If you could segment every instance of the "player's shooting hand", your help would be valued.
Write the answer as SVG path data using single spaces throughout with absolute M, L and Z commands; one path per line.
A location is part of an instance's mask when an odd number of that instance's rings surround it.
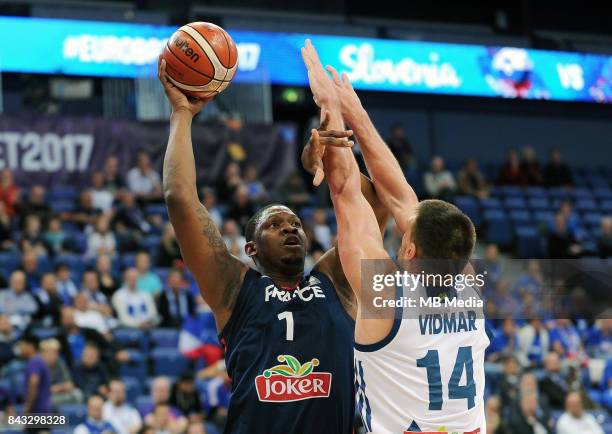
M 301 49 L 302 57 L 308 73 L 309 83 L 315 103 L 320 107 L 327 107 L 325 108 L 337 107 L 339 104 L 336 94 L 334 84 L 320 62 L 318 54 L 316 50 L 309 39 L 306 39 L 305 46 Z
M 347 139 L 354 133 L 351 131 L 344 131 L 326 130 L 329 123 L 329 112 L 326 110 L 322 110 L 322 120 L 319 129 L 312 129 L 311 136 L 302 153 L 301 160 L 304 168 L 310 173 L 314 175 L 313 182 L 313 186 L 319 186 L 325 177 L 324 171 L 323 158 L 325 152 L 326 146 L 347 147 L 353 146 L 353 142 Z
M 352 115 L 362 109 L 361 101 L 354 90 L 346 73 L 344 73 L 340 76 L 335 68 L 327 64 L 326 68 L 332 76 L 332 81 L 334 85 L 336 94 L 339 102 L 343 118 L 350 119 Z
M 185 111 L 191 114 L 192 117 L 201 111 L 205 105 L 209 103 L 214 97 L 206 98 L 193 98 L 186 95 L 168 79 L 166 68 L 166 61 L 160 56 L 158 62 L 158 77 L 164 89 L 166 95 L 172 107 L 173 114 L 180 111 Z

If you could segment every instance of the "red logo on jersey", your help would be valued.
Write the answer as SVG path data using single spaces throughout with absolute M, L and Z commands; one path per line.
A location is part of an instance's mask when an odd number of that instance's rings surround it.
M 271 402 L 285 402 L 296 401 L 313 398 L 324 398 L 329 397 L 331 387 L 332 373 L 317 372 L 313 372 L 315 366 L 318 366 L 319 362 L 316 358 L 302 365 L 296 358 L 290 355 L 278 355 L 277 360 L 286 364 L 278 365 L 264 371 L 263 374 L 256 377 L 255 382 L 258 397 L 260 401 Z

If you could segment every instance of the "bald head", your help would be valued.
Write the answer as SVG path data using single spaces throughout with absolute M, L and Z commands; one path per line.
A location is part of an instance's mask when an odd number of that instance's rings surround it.
M 573 393 L 568 394 L 565 401 L 565 409 L 572 417 L 577 418 L 581 418 L 584 412 L 583 408 L 582 401 L 580 394 L 576 392 L 571 392 Z

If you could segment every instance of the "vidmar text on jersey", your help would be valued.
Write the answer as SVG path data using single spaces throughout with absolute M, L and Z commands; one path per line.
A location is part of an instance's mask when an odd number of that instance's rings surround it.
M 373 298 L 373 305 L 377 308 L 418 308 L 436 308 L 440 307 L 453 308 L 484 308 L 484 301 L 480 298 L 476 296 L 472 296 L 465 298 L 461 298 L 455 297 L 451 298 L 447 297 L 414 297 L 416 298 L 402 296 L 398 298 L 386 299 L 381 296 Z

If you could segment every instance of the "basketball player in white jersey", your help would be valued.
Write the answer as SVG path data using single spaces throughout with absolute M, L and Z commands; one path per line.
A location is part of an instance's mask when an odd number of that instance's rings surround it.
M 358 301 L 355 335 L 355 361 L 357 404 L 367 432 L 379 434 L 397 434 L 413 432 L 484 434 L 486 429 L 484 414 L 484 352 L 490 341 L 486 331 L 482 307 L 430 309 L 426 312 L 413 310 L 413 315 L 391 307 L 381 308 L 380 296 L 385 300 L 391 300 L 402 294 L 416 300 L 438 296 L 452 300 L 479 297 L 476 289 L 433 288 L 418 284 L 411 293 L 408 288 L 386 289 L 378 293 L 362 278 L 366 259 L 386 260 L 386 273 L 398 271 L 385 250 L 372 208 L 360 193 L 359 172 L 355 158 L 331 159 L 325 154 L 322 162 L 329 186 L 338 224 L 338 248 L 343 269 Z M 424 271 L 414 265 L 426 260 L 450 260 L 458 272 L 474 273 L 468 262 L 475 242 L 475 229 L 469 218 L 453 205 L 437 199 L 419 202 L 392 153 L 377 132 L 345 75 L 341 79 L 333 68 L 327 67 L 333 79 L 326 74 L 310 41 L 306 41 L 305 47 L 302 51 L 315 101 L 323 110 L 338 113 L 352 129 L 359 143 L 378 196 L 395 218 L 397 226 L 404 235 L 397 256 L 414 275 Z M 341 123 L 328 126 L 338 130 L 345 126 Z

